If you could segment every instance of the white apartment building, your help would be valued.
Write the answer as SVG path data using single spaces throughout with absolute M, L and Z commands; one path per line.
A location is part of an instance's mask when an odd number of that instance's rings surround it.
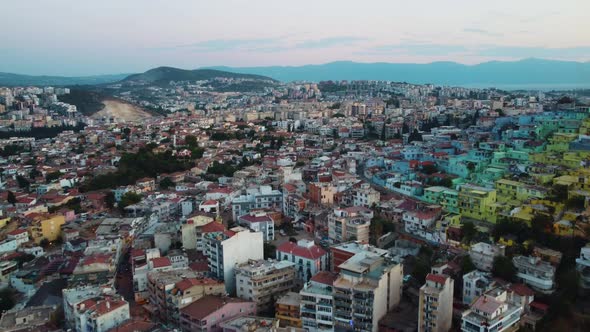
M 255 302 L 258 312 L 263 312 L 273 308 L 277 299 L 282 295 L 292 290 L 295 286 L 296 268 L 294 263 L 286 261 L 266 260 L 261 259 L 259 260 L 251 260 L 239 265 L 235 269 L 235 273 L 237 297 Z
M 261 232 L 263 236 L 265 242 L 273 241 L 275 237 L 275 232 L 274 221 L 266 212 L 262 211 L 250 211 L 249 213 L 241 216 L 237 219 L 237 223 L 242 226 L 246 227 L 255 232 Z
M 580 284 L 582 288 L 586 289 L 590 289 L 590 243 L 585 246 L 586 247 L 581 248 L 580 257 L 576 259 L 576 266 L 578 271 L 580 275 Z
M 338 266 L 340 272 L 338 277 L 333 284 L 333 294 L 334 302 L 333 313 L 335 330 L 351 330 L 365 332 L 378 332 L 378 322 L 389 310 L 398 305 L 401 298 L 402 290 L 403 268 L 401 264 L 394 263 L 388 259 L 369 252 L 361 252 L 353 256 Z
M 418 332 L 446 332 L 450 330 L 452 324 L 453 302 L 454 280 L 447 275 L 439 274 L 428 274 L 426 278 L 426 283 L 420 288 L 419 295 L 419 311 Z
M 77 304 L 74 309 L 75 330 L 79 332 L 104 332 L 118 326 L 124 322 L 130 319 L 129 304 L 118 294 L 113 296 L 102 296 L 93 298 L 89 298 Z
M 485 332 L 492 331 L 496 332 L 513 331 L 517 331 L 523 309 L 504 300 L 487 295 L 483 295 L 478 298 L 469 310 L 465 311 L 462 315 L 461 331 L 466 332 Z
M 259 232 L 255 232 L 243 231 L 235 233 L 230 230 L 225 232 L 218 232 L 206 233 L 204 237 L 205 245 L 204 255 L 207 256 L 210 272 L 217 278 L 225 281 L 226 291 L 230 294 L 234 294 L 236 289 L 235 274 L 235 266 L 253 260 L 263 259 L 263 234 Z
M 333 303 L 332 286 L 338 275 L 327 271 L 322 271 L 312 277 L 310 281 L 304 284 L 303 288 L 300 292 L 301 298 L 300 311 L 300 315 L 302 322 L 302 327 L 310 331 L 333 331 L 334 327 L 333 320 Z
M 360 187 L 353 189 L 353 205 L 356 206 L 372 207 L 374 204 L 378 204 L 380 201 L 380 192 L 372 188 L 370 184 L 366 183 L 362 183 Z
M 505 246 L 501 245 L 495 245 L 481 242 L 475 244 L 470 247 L 469 254 L 472 261 L 477 269 L 488 272 L 491 272 L 494 260 L 496 256 L 505 256 Z
M 492 277 L 491 273 L 479 271 L 480 270 L 474 270 L 464 275 L 463 276 L 463 294 L 462 298 L 465 305 L 470 305 L 477 298 L 493 287 L 494 287 L 495 283 Z
M 555 289 L 555 281 L 554 283 L 556 269 L 553 265 L 544 261 L 537 257 L 517 256 L 513 258 L 513 263 L 517 271 L 516 277 L 526 284 L 530 286 L 537 291 L 548 294 L 552 293 Z
M 328 233 L 330 240 L 334 243 L 339 243 L 354 240 L 364 243 L 368 243 L 369 239 L 369 231 L 371 219 L 373 218 L 373 212 L 368 208 L 354 206 L 356 207 L 342 208 L 335 208 L 333 214 L 329 215 L 328 220 Z
M 246 189 L 245 194 L 235 197 L 232 201 L 232 214 L 233 220 L 237 220 L 239 216 L 246 214 L 253 209 L 282 209 L 282 193 L 278 190 L 273 190 L 271 186 L 264 185 L 257 188 L 252 188 Z
M 324 249 L 314 243 L 313 241 L 302 239 L 296 242 L 286 241 L 277 248 L 276 253 L 277 259 L 292 262 L 296 264 L 297 272 L 297 279 L 302 282 L 307 282 L 316 274 L 321 271 L 329 270 L 329 255 Z

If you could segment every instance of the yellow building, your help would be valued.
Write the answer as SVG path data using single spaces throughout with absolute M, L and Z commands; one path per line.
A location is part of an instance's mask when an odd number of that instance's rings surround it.
M 477 186 L 469 184 L 461 185 L 458 198 L 459 212 L 463 218 L 464 217 L 494 223 L 496 222 L 497 218 L 496 190 Z
M 513 201 L 516 201 L 516 203 L 522 202 L 531 199 L 540 199 L 545 198 L 548 192 L 546 188 L 538 186 L 530 185 L 516 181 L 505 179 L 496 180 L 497 201 L 505 203 Z
M 33 223 L 29 226 L 29 230 L 31 237 L 35 243 L 39 244 L 44 238 L 51 242 L 56 240 L 61 234 L 61 227 L 65 222 L 65 217 L 62 215 L 58 215 L 41 214 L 33 216 Z
M 275 318 L 277 318 L 281 327 L 302 327 L 302 321 L 300 317 L 300 309 L 301 297 L 299 293 L 292 292 L 288 292 L 277 300 L 275 305 L 276 313 Z

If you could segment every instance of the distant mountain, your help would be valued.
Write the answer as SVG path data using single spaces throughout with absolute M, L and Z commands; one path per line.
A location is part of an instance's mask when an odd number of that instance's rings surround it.
M 531 58 L 512 62 L 491 61 L 475 65 L 467 65 L 451 62 L 437 62 L 426 64 L 385 63 L 360 63 L 343 61 L 317 65 L 292 66 L 250 67 L 241 68 L 223 67 L 211 67 L 215 69 L 248 74 L 254 73 L 271 77 L 284 82 L 295 81 L 358 80 L 385 80 L 421 84 L 430 83 L 442 85 L 471 86 L 537 86 L 541 85 L 554 86 L 590 86 L 590 62 L 578 62 L 547 60 Z
M 248 73 L 239 73 L 223 71 L 211 69 L 204 69 L 188 70 L 170 67 L 159 67 L 147 71 L 144 73 L 131 75 L 123 79 L 121 82 L 147 82 L 157 84 L 162 83 L 166 83 L 170 81 L 192 81 L 212 79 L 216 77 L 231 78 L 244 78 L 260 80 L 269 80 L 274 81 L 272 78 Z
M 37 76 L 8 73 L 4 73 L 0 72 L 0 86 L 61 86 L 84 85 L 95 85 L 116 82 L 128 76 L 130 74 L 99 75 L 95 76 L 68 77 L 60 76 Z

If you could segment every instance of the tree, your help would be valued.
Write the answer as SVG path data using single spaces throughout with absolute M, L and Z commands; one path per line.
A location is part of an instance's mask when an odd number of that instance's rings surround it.
M 581 210 L 583 210 L 585 206 L 585 201 L 584 197 L 580 196 L 575 196 L 566 200 L 565 205 L 568 209 Z
M 31 180 L 35 180 L 37 177 L 42 176 L 42 173 L 38 170 L 35 168 L 33 168 L 30 173 L 29 176 Z
M 20 175 L 17 175 L 16 178 L 17 183 L 20 189 L 28 188 L 30 186 L 30 182 L 27 179 Z
M 159 185 L 161 189 L 165 190 L 171 187 L 174 187 L 175 185 L 175 183 L 168 177 L 166 177 L 160 181 Z
M 421 141 L 423 140 L 422 136 L 418 131 L 417 129 L 413 129 L 415 130 L 409 135 L 408 142 L 417 141 Z
M 476 167 L 475 163 L 471 162 L 468 162 L 466 166 L 469 171 L 472 172 L 475 170 L 475 165 Z
M 114 192 L 110 191 L 105 195 L 105 203 L 107 207 L 111 209 L 113 208 L 116 201 L 115 198 Z
M 468 273 L 476 269 L 476 268 L 470 256 L 468 255 L 464 255 L 461 262 L 462 273 L 463 275 Z
M 119 205 L 120 208 L 123 209 L 126 207 L 140 202 L 142 198 L 140 195 L 134 192 L 126 192 L 121 198 Z
M 428 174 L 433 174 L 437 172 L 438 170 L 437 166 L 433 164 L 425 164 L 427 165 L 423 165 L 421 169 L 423 173 Z
M 194 147 L 198 146 L 198 142 L 196 137 L 193 135 L 187 135 L 186 137 L 185 135 L 185 140 L 186 144 L 190 147 Z
M 334 113 L 332 116 L 332 118 L 344 118 L 345 116 L 344 114 L 340 113 Z
M 14 289 L 10 287 L 6 287 L 1 290 L 0 291 L 0 312 L 3 312 L 12 309 L 16 303 L 16 293 Z
M 50 243 L 48 239 L 47 238 L 43 238 L 40 242 L 40 246 L 43 248 L 47 248 L 48 247 Z
M 439 187 L 440 186 L 443 186 L 449 188 L 453 188 L 453 183 L 451 179 L 447 177 L 443 178 L 438 182 Z
M 48 173 L 46 176 L 46 182 L 48 182 L 48 183 L 58 179 L 61 177 L 61 172 L 57 171 L 51 173 Z
M 15 195 L 12 191 L 8 191 L 7 195 L 7 199 L 8 203 L 12 204 L 14 206 L 16 204 L 17 200 Z
M 264 259 L 268 259 L 270 258 L 275 259 L 276 257 L 276 246 L 271 243 L 265 242 L 263 246 L 264 255 Z
M 513 281 L 516 275 L 516 269 L 512 261 L 509 257 L 503 256 L 496 256 L 494 259 L 492 269 L 492 273 L 494 277 L 498 277 L 511 282 Z
M 477 232 L 477 230 L 475 226 L 472 222 L 467 221 L 462 224 L 462 229 L 463 239 L 464 239 L 466 243 L 470 243 L 472 239 L 473 239 Z

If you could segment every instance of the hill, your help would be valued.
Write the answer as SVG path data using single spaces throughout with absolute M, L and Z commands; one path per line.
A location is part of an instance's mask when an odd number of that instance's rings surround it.
M 330 80 L 384 80 L 422 84 L 430 83 L 444 85 L 471 86 L 491 86 L 504 87 L 517 86 L 534 88 L 585 87 L 590 87 L 590 62 L 580 62 L 534 59 L 526 59 L 518 61 L 506 62 L 497 61 L 487 62 L 475 65 L 467 65 L 451 62 L 437 62 L 426 64 L 387 63 L 362 63 L 343 61 L 317 65 L 256 67 L 233 68 L 229 67 L 211 67 L 216 69 L 240 73 L 265 75 L 281 81 L 312 81 L 316 82 Z
M 120 82 L 145 82 L 155 84 L 163 84 L 172 81 L 188 81 L 209 80 L 217 77 L 226 78 L 240 78 L 264 81 L 275 81 L 271 78 L 254 74 L 244 73 L 239 73 L 210 69 L 204 69 L 188 70 L 170 67 L 158 67 L 139 74 L 134 74 L 125 78 Z
M 10 73 L 6 73 L 0 72 L 0 86 L 59 86 L 82 85 L 95 85 L 116 82 L 128 76 L 130 74 L 99 75 L 95 76 L 66 77 L 64 76 L 39 76 L 25 75 Z

